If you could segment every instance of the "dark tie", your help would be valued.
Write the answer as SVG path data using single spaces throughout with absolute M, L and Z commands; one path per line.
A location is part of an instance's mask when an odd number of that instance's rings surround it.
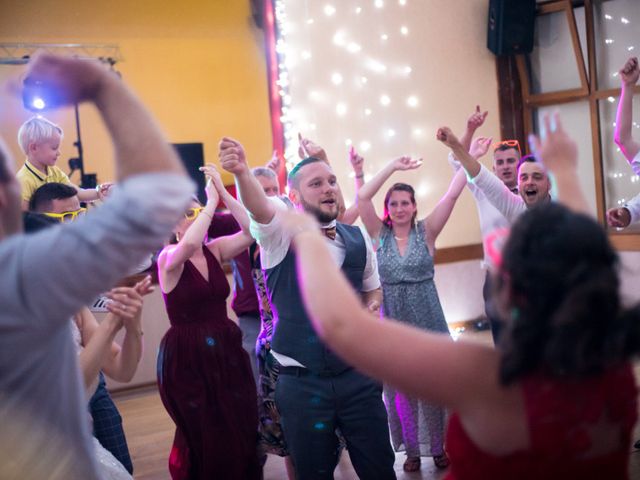
M 321 230 L 324 235 L 331 240 L 335 240 L 336 234 L 336 228 L 337 227 L 333 226 L 332 227 L 322 228 Z

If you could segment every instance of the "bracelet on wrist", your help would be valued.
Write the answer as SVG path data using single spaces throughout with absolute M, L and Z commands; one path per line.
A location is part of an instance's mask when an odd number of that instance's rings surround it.
M 360 173 L 362 174 L 356 174 L 355 177 L 357 179 L 364 178 L 365 174 L 364 176 L 364 173 Z

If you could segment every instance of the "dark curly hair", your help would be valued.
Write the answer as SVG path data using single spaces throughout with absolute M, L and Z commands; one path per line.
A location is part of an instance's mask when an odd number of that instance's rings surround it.
M 610 366 L 627 359 L 640 350 L 640 308 L 623 309 L 619 296 L 618 257 L 611 245 L 603 228 L 586 215 L 578 214 L 559 204 L 538 205 L 527 212 L 515 223 L 503 251 L 502 262 L 496 289 L 509 288 L 511 319 L 500 343 L 502 354 L 499 373 L 501 383 L 509 384 L 534 371 L 541 371 L 553 377 L 582 377 L 598 373 Z
M 391 196 L 393 192 L 397 191 L 401 191 L 406 192 L 410 194 L 411 201 L 413 205 L 416 205 L 415 192 L 412 186 L 408 184 L 399 182 L 392 185 L 387 192 L 385 196 L 384 203 L 384 208 L 382 221 L 388 228 L 392 229 L 392 223 L 389 212 L 388 208 L 388 204 Z M 416 225 L 415 224 L 415 219 L 417 215 L 417 210 L 412 217 L 412 226 Z

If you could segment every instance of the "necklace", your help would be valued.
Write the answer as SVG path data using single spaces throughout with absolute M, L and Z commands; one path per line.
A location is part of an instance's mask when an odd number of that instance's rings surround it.
M 401 238 L 394 235 L 394 239 L 398 240 L 399 241 L 407 240 L 409 238 L 407 237 Z

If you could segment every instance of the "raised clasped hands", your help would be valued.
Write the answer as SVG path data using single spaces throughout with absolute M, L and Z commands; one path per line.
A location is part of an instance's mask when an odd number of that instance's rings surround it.
M 219 143 L 219 151 L 218 156 L 221 167 L 226 171 L 235 175 L 248 171 L 248 166 L 245 153 L 242 145 L 237 141 L 228 137 L 223 137 Z
M 143 296 L 153 292 L 154 288 L 151 283 L 151 278 L 148 274 L 144 279 L 137 283 L 132 287 L 117 287 L 106 293 L 106 297 L 110 300 L 106 305 L 107 310 L 114 315 L 120 318 L 125 327 L 129 328 L 129 323 L 135 320 L 139 319 L 143 304 Z
M 46 109 L 56 108 L 62 106 L 75 104 L 90 99 L 95 99 L 104 85 L 110 78 L 117 79 L 108 69 L 97 60 L 91 59 L 81 59 L 41 52 L 37 52 L 30 60 L 22 85 L 13 84 L 12 89 L 19 93 L 24 89 L 28 96 L 31 89 L 45 90 L 50 93 L 47 103 Z
M 215 202 L 217 204 L 224 190 L 224 186 L 220 175 L 216 167 L 211 164 L 207 164 L 198 169 L 203 172 L 207 180 L 205 188 L 205 192 L 207 196 L 208 202 Z

